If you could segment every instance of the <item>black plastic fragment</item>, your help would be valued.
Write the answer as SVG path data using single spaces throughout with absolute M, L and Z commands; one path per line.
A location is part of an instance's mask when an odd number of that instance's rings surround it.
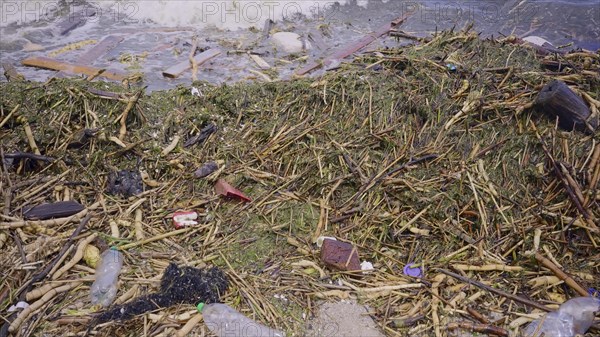
M 191 146 L 196 144 L 200 144 L 206 140 L 211 134 L 216 132 L 217 131 L 217 127 L 214 123 L 210 123 L 201 130 L 199 134 L 190 138 L 184 143 L 184 147 L 187 148 Z
M 67 217 L 75 214 L 80 212 L 86 208 L 79 203 L 75 201 L 59 201 L 61 202 L 49 203 L 43 204 L 35 206 L 25 211 L 23 215 L 26 220 L 44 220 L 48 219 L 55 218 Z

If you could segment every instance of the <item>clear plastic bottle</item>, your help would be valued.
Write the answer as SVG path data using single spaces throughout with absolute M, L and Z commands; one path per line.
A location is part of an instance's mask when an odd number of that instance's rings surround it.
M 93 305 L 100 304 L 104 307 L 110 306 L 116 297 L 118 277 L 121 271 L 123 263 L 123 256 L 114 246 L 113 248 L 106 250 L 101 256 L 96 268 L 95 280 L 91 287 L 91 302 Z
M 558 310 L 545 315 L 541 318 L 530 323 L 523 332 L 523 336 L 528 337 L 539 337 L 543 336 L 562 337 L 573 337 L 579 334 L 584 335 L 594 321 L 595 312 L 600 312 L 600 299 L 592 297 L 578 297 L 569 300 L 559 306 Z
M 203 319 L 209 330 L 219 337 L 285 337 L 284 333 L 280 331 L 272 329 L 257 322 L 243 315 L 228 305 L 221 303 L 212 303 L 203 306 L 202 311 Z

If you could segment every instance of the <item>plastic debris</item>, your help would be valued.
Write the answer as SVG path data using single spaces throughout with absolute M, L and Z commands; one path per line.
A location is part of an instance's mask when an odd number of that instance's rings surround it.
M 11 305 L 9 309 L 6 311 L 10 312 L 8 313 L 16 311 L 18 309 L 24 309 L 28 307 L 29 307 L 29 305 L 28 303 L 23 301 L 19 301 L 16 305 Z
M 175 212 L 173 215 L 173 221 L 175 228 L 179 229 L 183 227 L 196 225 L 199 223 L 196 221 L 198 218 L 198 213 L 194 211 L 186 211 L 184 212 Z
M 521 40 L 540 46 L 545 47 L 549 46 L 550 47 L 554 47 L 552 43 L 549 42 L 549 41 L 538 36 L 529 36 L 525 37 Z
M 219 166 L 216 162 L 211 161 L 204 164 L 198 169 L 194 172 L 194 176 L 197 178 L 202 178 L 206 177 L 211 174 L 217 170 Z
M 361 269 L 357 249 L 352 244 L 335 240 L 328 239 L 324 239 L 321 249 L 321 258 L 324 263 L 330 267 L 344 271 L 360 271 Z
M 334 237 L 325 236 L 321 236 L 317 238 L 316 243 L 317 247 L 321 248 L 325 239 L 336 240 L 338 240 Z
M 558 80 L 553 80 L 547 84 L 541 89 L 536 98 L 534 104 L 535 109 L 539 112 L 547 115 L 554 123 L 558 118 L 558 125 L 563 129 L 569 131 L 575 130 L 584 131 L 594 131 L 598 129 L 599 122 L 597 117 L 593 116 L 592 111 L 585 102 L 583 98 L 570 88 L 565 82 Z
M 219 337 L 235 337 L 239 336 L 250 337 L 282 337 L 286 335 L 283 332 L 272 329 L 245 316 L 226 304 L 220 303 L 211 303 L 198 308 L 203 313 L 203 318 L 209 330 Z
M 414 264 L 415 263 L 408 263 L 408 264 L 404 266 L 403 271 L 405 275 L 417 278 L 422 277 L 422 269 Z
M 215 189 L 216 193 L 224 196 L 230 198 L 234 198 L 247 202 L 251 201 L 251 199 L 246 196 L 240 191 L 231 186 L 231 185 L 224 180 L 223 179 L 219 179 L 216 183 L 215 185 Z
M 456 72 L 457 68 L 456 65 L 452 64 L 448 63 L 450 64 L 446 64 L 446 69 L 447 67 L 448 71 L 452 72 Z
M 203 95 L 201 91 L 197 88 L 196 87 L 192 87 L 191 90 L 191 94 L 192 96 L 203 97 Z
M 123 257 L 121 253 L 114 248 L 106 250 L 102 255 L 96 269 L 95 280 L 91 287 L 91 302 L 93 305 L 100 304 L 104 307 L 110 306 L 116 297 L 117 291 L 118 278 L 123 264 Z
M 576 335 L 583 335 L 593 323 L 596 312 L 600 312 L 600 299 L 592 297 L 576 297 L 561 304 L 558 310 L 547 314 L 540 318 L 530 323 L 523 332 L 523 337 L 540 337 L 544 336 L 561 337 L 572 337 Z
M 209 136 L 217 131 L 217 125 L 213 123 L 209 123 L 209 124 L 203 127 L 198 134 L 189 138 L 184 144 L 184 148 L 188 148 L 194 145 L 198 144 L 202 144 Z
M 75 201 L 59 201 L 59 202 L 37 205 L 31 208 L 24 212 L 24 218 L 28 220 L 43 220 L 53 218 L 67 217 L 75 214 L 80 212 L 86 208 L 79 203 Z
M 368 261 L 364 261 L 360 264 L 361 270 L 364 272 L 362 273 L 367 273 L 374 270 L 374 267 L 372 263 Z

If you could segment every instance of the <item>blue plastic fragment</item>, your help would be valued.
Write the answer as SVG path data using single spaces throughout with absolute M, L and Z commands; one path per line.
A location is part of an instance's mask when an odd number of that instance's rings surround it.
M 416 264 L 412 263 L 408 263 L 408 264 L 404 266 L 403 271 L 405 275 L 413 277 L 418 278 L 422 276 L 422 270 L 421 268 L 417 266 L 418 267 L 413 266 Z

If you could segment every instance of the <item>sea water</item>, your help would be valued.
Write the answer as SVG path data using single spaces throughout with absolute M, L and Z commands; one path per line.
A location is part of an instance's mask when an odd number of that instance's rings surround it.
M 470 23 L 475 23 L 474 29 L 484 36 L 497 36 L 513 34 L 520 36 L 539 36 L 557 45 L 567 44 L 593 50 L 600 48 L 600 7 L 597 0 L 564 1 L 517 0 L 501 1 L 497 0 L 477 1 L 329 0 L 104 0 L 92 1 L 70 0 L 1 0 L 0 5 L 0 62 L 10 61 L 14 64 L 29 56 L 48 56 L 49 52 L 82 40 L 100 40 L 108 35 L 116 35 L 126 38 L 122 43 L 94 65 L 98 67 L 109 66 L 118 70 L 143 72 L 151 90 L 167 88 L 182 83 L 190 83 L 190 74 L 186 74 L 183 78 L 166 82 L 160 74 L 163 69 L 186 58 L 186 49 L 194 35 L 200 38 L 200 48 L 222 47 L 226 50 L 250 50 L 262 54 L 260 32 L 268 20 L 277 22 L 276 29 L 292 31 L 304 36 L 316 29 L 325 29 L 331 36 L 325 41 L 328 49 L 313 48 L 307 56 L 317 59 L 400 16 L 410 17 L 401 27 L 411 34 L 426 36 L 443 29 L 455 28 L 459 29 Z M 250 64 L 228 55 L 221 55 L 214 72 L 203 71 L 203 79 L 213 83 L 232 82 L 245 78 L 244 71 Z M 18 66 L 18 70 L 31 80 L 46 80 L 53 72 Z M 59 34 L 58 23 L 85 17 L 85 24 L 64 35 Z M 77 61 L 77 51 L 59 55 L 63 61 Z M 132 56 L 135 62 L 122 62 Z M 279 72 L 285 75 L 290 69 L 284 69 Z

